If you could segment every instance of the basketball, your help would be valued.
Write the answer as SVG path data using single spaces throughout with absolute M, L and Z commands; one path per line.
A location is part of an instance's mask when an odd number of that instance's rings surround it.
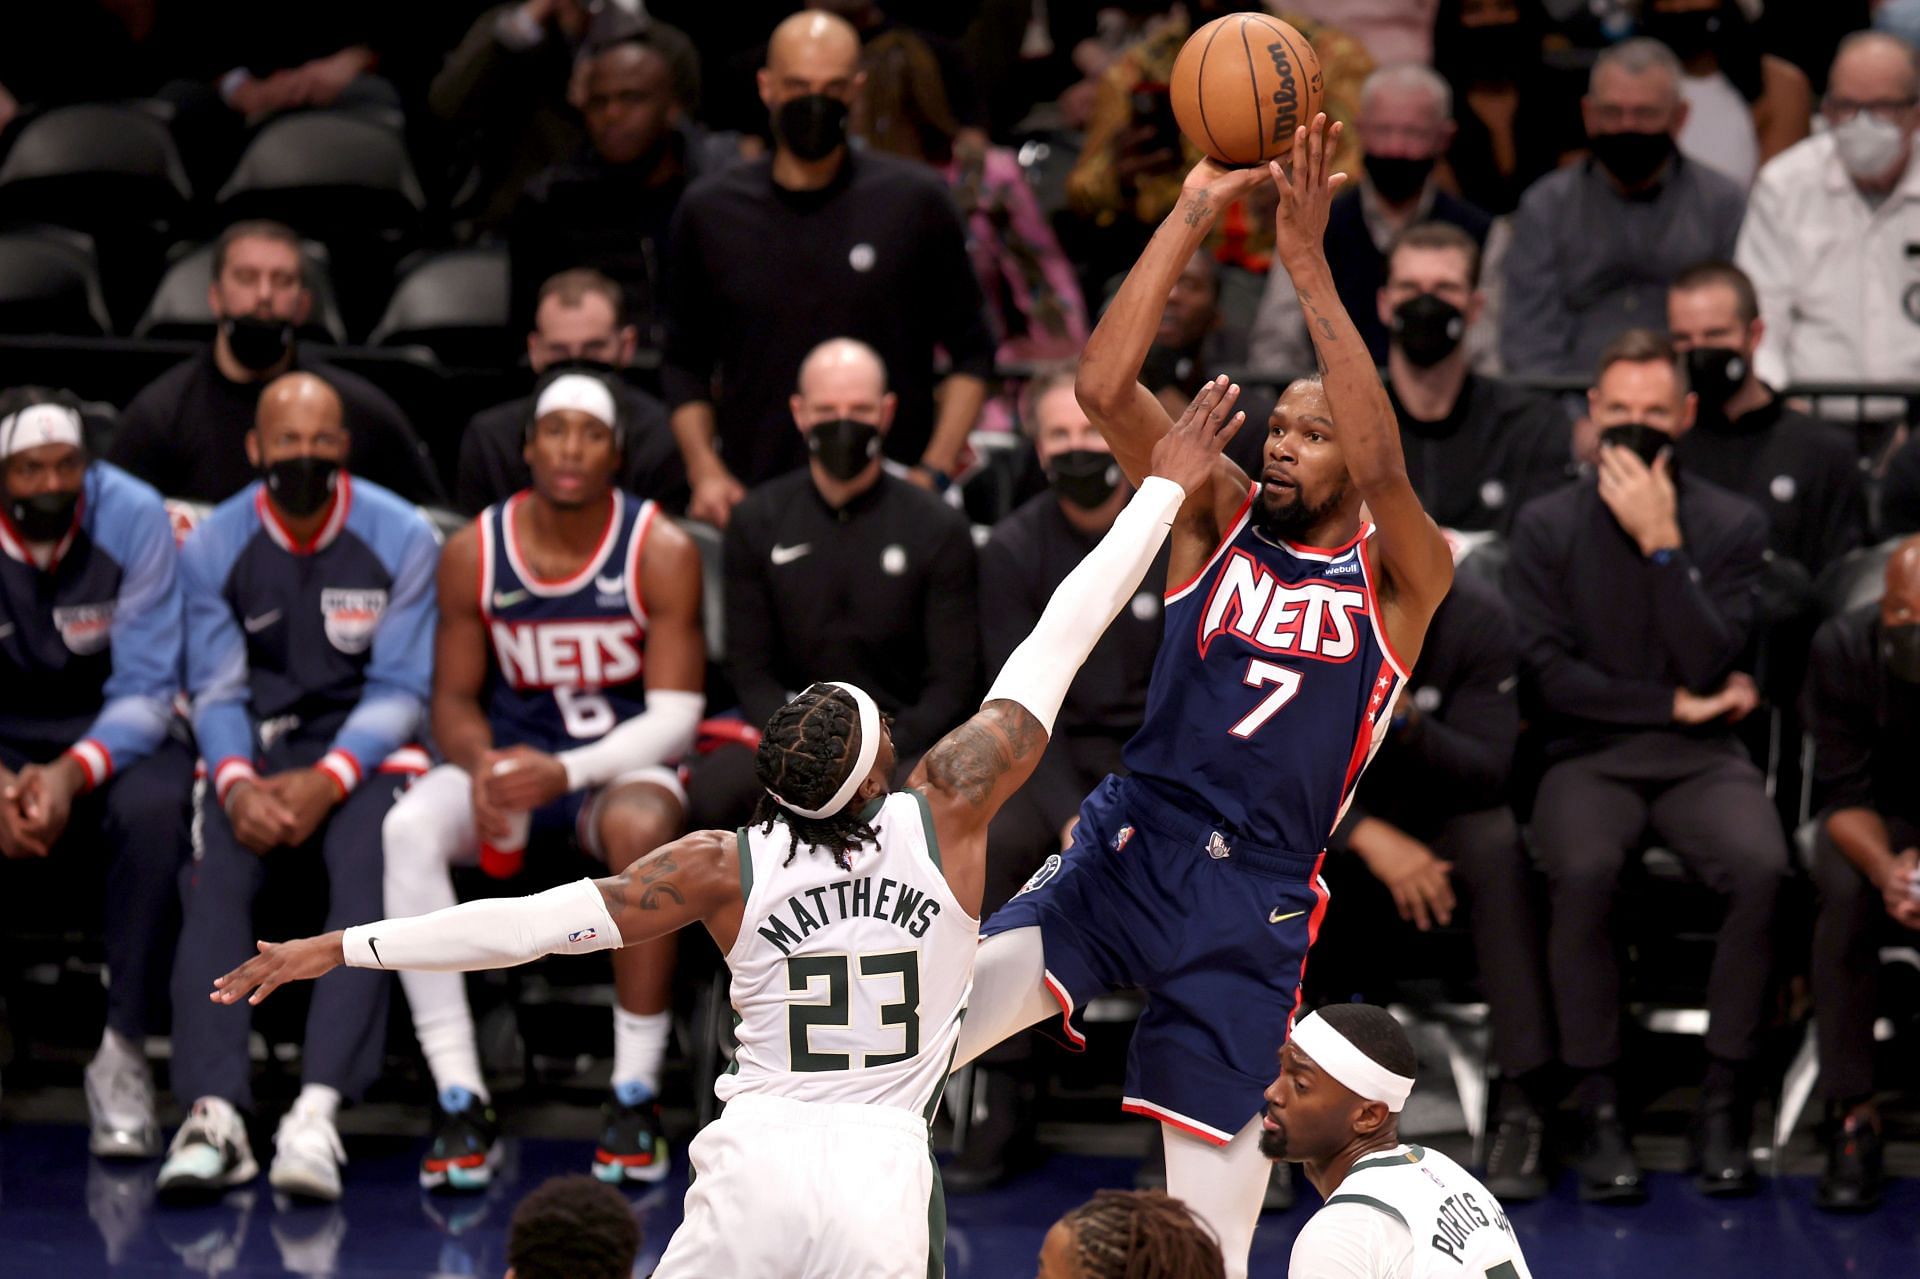
M 1324 102 L 1324 83 L 1319 58 L 1309 42 L 1292 25 L 1261 13 L 1242 13 L 1218 18 L 1195 31 L 1184 45 L 1173 68 L 1170 84 L 1173 111 L 1181 130 L 1194 145 L 1219 162 L 1232 166 L 1252 166 L 1285 155 L 1291 148 L 1297 126 L 1309 125 Z

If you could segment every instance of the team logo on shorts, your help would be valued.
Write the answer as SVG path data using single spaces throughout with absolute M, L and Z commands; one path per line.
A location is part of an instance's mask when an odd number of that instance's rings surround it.
M 388 594 L 383 590 L 351 589 L 324 589 L 321 594 L 321 605 L 327 639 L 338 651 L 352 655 L 364 653 L 369 649 L 387 604 Z
M 115 609 L 115 601 L 108 601 L 103 603 L 79 605 L 53 608 L 53 619 L 65 645 L 74 655 L 87 656 L 100 652 L 108 646 Z
M 1117 853 L 1122 852 L 1135 834 L 1135 826 L 1128 824 L 1120 828 L 1113 841 L 1113 851 Z
M 1022 894 L 1036 890 L 1051 880 L 1060 870 L 1062 863 L 1061 854 L 1050 854 L 1019 891 Z
M 1229 844 L 1217 829 L 1210 833 L 1206 848 L 1209 857 L 1216 860 L 1229 858 L 1231 850 Z

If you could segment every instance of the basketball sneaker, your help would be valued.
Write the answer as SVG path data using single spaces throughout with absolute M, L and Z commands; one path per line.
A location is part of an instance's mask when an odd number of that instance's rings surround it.
M 146 1159 L 158 1155 L 162 1149 L 151 1076 L 144 1058 L 105 1042 L 87 1067 L 83 1078 L 90 1119 L 89 1151 L 94 1155 L 111 1158 Z
M 346 1159 L 337 1129 L 325 1115 L 297 1105 L 283 1117 L 275 1136 L 275 1153 L 269 1172 L 269 1181 L 273 1189 L 288 1195 L 326 1202 L 337 1202 L 342 1194 L 341 1167 Z
M 624 1083 L 616 1088 L 603 1109 L 603 1126 L 595 1152 L 593 1174 L 604 1182 L 619 1184 L 628 1182 L 655 1183 L 665 1177 L 671 1165 L 669 1150 L 664 1134 L 659 1105 L 642 1087 Z
M 244 1120 L 231 1104 L 220 1098 L 205 1097 L 198 1099 L 170 1145 L 167 1158 L 158 1175 L 156 1189 L 162 1195 L 212 1194 L 247 1182 L 258 1176 L 258 1167 L 251 1152 Z
M 454 1086 L 444 1089 L 436 1100 L 433 1139 L 421 1163 L 419 1182 L 424 1189 L 469 1192 L 485 1190 L 499 1162 L 498 1119 L 492 1107 L 465 1088 Z

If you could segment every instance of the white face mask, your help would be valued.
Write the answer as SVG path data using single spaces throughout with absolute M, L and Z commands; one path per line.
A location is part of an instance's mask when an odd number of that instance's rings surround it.
M 1851 119 L 1831 129 L 1841 163 L 1850 176 L 1859 181 L 1871 181 L 1882 178 L 1899 162 L 1906 134 L 1898 125 L 1885 121 L 1867 111 L 1861 111 Z

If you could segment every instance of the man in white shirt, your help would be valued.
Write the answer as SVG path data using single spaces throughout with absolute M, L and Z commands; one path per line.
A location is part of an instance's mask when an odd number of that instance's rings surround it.
M 1913 47 L 1891 34 L 1861 31 L 1844 40 L 1835 59 L 1821 112 L 1828 128 L 1785 151 L 1760 171 L 1738 242 L 1735 261 L 1752 277 L 1768 327 L 1755 356 L 1755 371 L 1762 381 L 1777 386 L 1816 380 L 1892 380 L 1920 378 L 1920 165 L 1914 162 L 1913 138 L 1920 125 L 1920 65 Z M 1867 402 L 1867 417 L 1898 411 L 1898 401 Z
M 1271 1159 L 1302 1163 L 1308 1179 L 1327 1201 L 1295 1238 L 1288 1279 L 1482 1279 L 1532 1279 L 1520 1245 L 1500 1204 L 1485 1187 L 1446 1155 L 1399 1140 L 1397 1120 L 1414 1084 L 1415 1054 L 1403 1029 L 1385 1009 L 1365 1004 L 1332 1004 L 1298 1021 L 1280 1053 L 1280 1074 L 1267 1090 L 1260 1150 Z

